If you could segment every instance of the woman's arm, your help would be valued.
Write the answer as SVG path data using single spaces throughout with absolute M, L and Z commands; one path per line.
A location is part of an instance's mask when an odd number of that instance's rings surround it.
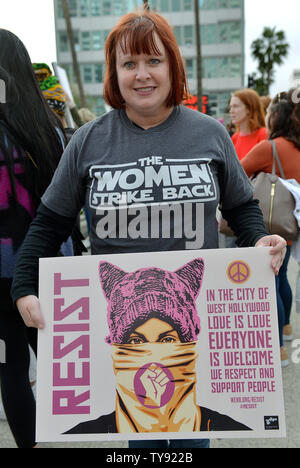
M 237 245 L 240 247 L 250 247 L 255 245 L 258 240 L 262 237 L 269 235 L 266 229 L 262 213 L 260 209 L 258 200 L 251 198 L 249 201 L 243 204 L 229 210 L 221 209 L 222 215 L 227 222 L 229 226 L 237 237 Z
M 20 252 L 18 261 L 15 269 L 11 293 L 13 300 L 16 304 L 27 326 L 39 326 L 41 323 L 41 317 L 39 313 L 38 288 L 39 258 L 48 257 L 56 257 L 61 245 L 70 235 L 76 222 L 76 218 L 69 218 L 58 215 L 41 204 L 38 210 L 37 215 L 30 227 Z
M 236 157 L 234 148 L 227 135 L 224 139 L 224 164 L 220 173 L 221 200 L 220 207 L 223 216 L 227 221 L 229 225 L 236 235 L 238 245 L 242 247 L 258 246 L 269 246 L 273 248 L 270 251 L 272 256 L 271 265 L 275 274 L 277 274 L 285 256 L 286 248 L 286 241 L 279 236 L 270 236 L 266 230 L 263 216 L 258 204 L 258 200 L 253 200 L 253 190 L 250 182 Z M 244 167 L 244 161 L 249 161 L 249 166 L 247 166 L 248 175 L 265 168 L 267 163 L 258 155 L 265 150 L 270 151 L 269 164 L 272 165 L 272 148 L 270 142 L 264 141 L 258 144 L 255 148 L 256 157 L 251 157 L 251 152 L 241 161 Z M 254 170 L 254 163 L 257 156 L 259 159 Z
M 251 199 L 246 203 L 230 210 L 221 210 L 223 216 L 228 223 L 229 227 L 233 230 L 237 237 L 237 244 L 241 247 L 248 247 L 252 246 L 259 247 L 272 247 L 270 253 L 272 256 L 271 265 L 274 272 L 277 275 L 284 259 L 286 251 L 286 242 L 282 237 L 275 235 L 270 235 L 266 230 L 262 213 L 260 209 L 258 200 Z

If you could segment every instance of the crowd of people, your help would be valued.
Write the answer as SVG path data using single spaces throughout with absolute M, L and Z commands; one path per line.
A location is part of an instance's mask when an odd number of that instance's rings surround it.
M 270 140 L 274 141 L 284 174 L 286 179 L 293 179 L 300 185 L 300 107 L 298 101 L 293 98 L 295 93 L 293 89 L 288 92 L 279 93 L 273 99 L 259 96 L 252 88 L 234 92 L 230 104 L 230 114 L 237 131 L 233 134 L 232 139 L 242 166 L 249 178 L 256 176 L 259 172 L 272 173 L 273 161 L 273 152 Z M 283 264 L 276 278 L 276 286 L 279 332 L 281 355 L 281 363 L 283 368 L 289 364 L 288 351 L 283 341 L 292 341 L 293 335 L 291 321 L 291 314 L 293 295 L 288 279 L 287 272 L 288 263 L 291 255 L 291 241 L 287 241 L 287 250 Z M 281 177 L 280 168 L 276 164 L 276 174 Z
M 38 301 L 38 258 L 80 253 L 76 231 L 80 211 L 84 208 L 89 226 L 89 236 L 92 254 L 181 250 L 185 249 L 184 229 L 182 238 L 122 239 L 99 236 L 96 226 L 103 215 L 88 203 L 92 182 L 90 168 L 95 165 L 133 163 L 143 155 L 168 153 L 177 160 L 188 154 L 190 158 L 206 157 L 210 153 L 212 174 L 219 196 L 205 202 L 203 249 L 218 248 L 219 231 L 215 214 L 218 207 L 235 234 L 237 247 L 271 247 L 270 266 L 276 275 L 280 344 L 284 352 L 283 340 L 291 338 L 290 312 L 292 295 L 286 274 L 291 249 L 284 238 L 267 232 L 258 201 L 253 198 L 253 191 L 248 175 L 271 170 L 272 156 L 269 138 L 274 139 L 287 177 L 295 178 L 300 184 L 300 139 L 300 107 L 292 101 L 291 93 L 282 94 L 270 102 L 266 117 L 260 97 L 252 90 L 240 90 L 233 94 L 230 104 L 230 114 L 235 131 L 231 138 L 225 127 L 214 119 L 181 105 L 188 93 L 184 64 L 172 29 L 163 17 L 153 11 L 126 14 L 109 34 L 105 45 L 106 68 L 103 95 L 111 111 L 97 118 L 83 110 L 79 111 L 66 95 L 47 64 L 32 64 L 25 46 L 13 33 L 0 28 L 0 77 L 6 84 L 6 103 L 0 103 L 0 217 L 1 278 L 0 339 L 6 343 L 6 364 L 0 364 L 1 394 L 7 420 L 18 448 L 35 448 L 35 401 L 28 372 L 30 360 L 29 344 L 36 354 L 37 344 L 37 330 L 45 325 Z M 172 440 L 172 448 L 209 448 L 209 440 Z M 129 447 L 169 447 L 169 441 L 142 441 L 129 442 Z M 66 104 L 70 108 L 78 129 L 75 133 L 69 129 L 64 118 Z M 197 201 L 190 200 L 193 211 Z

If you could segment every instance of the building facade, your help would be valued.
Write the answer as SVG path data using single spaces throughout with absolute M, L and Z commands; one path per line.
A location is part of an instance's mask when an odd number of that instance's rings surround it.
M 199 0 L 200 8 L 202 55 L 203 94 L 209 95 L 209 103 L 212 115 L 222 118 L 227 109 L 231 92 L 244 87 L 244 0 Z M 140 0 L 69 0 L 69 4 L 78 60 L 85 91 L 90 109 L 98 115 L 104 112 L 104 102 L 102 97 L 103 79 L 105 69 L 104 50 L 104 44 L 107 36 L 120 17 L 128 12 L 133 11 L 140 4 Z M 194 5 L 194 0 L 149 0 L 150 7 L 163 15 L 173 27 L 176 37 L 186 64 L 190 92 L 196 95 L 197 85 L 197 68 Z M 72 61 L 61 0 L 54 0 L 57 53 L 57 63 L 66 69 L 71 82 L 75 82 L 72 66 Z

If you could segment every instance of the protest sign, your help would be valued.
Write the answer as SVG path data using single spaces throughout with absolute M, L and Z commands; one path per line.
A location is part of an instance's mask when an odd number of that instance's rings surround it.
M 92 441 L 173 438 L 227 438 L 285 437 L 285 424 L 274 274 L 271 269 L 269 248 L 248 248 L 244 249 L 229 249 L 72 257 L 40 260 L 40 300 L 47 327 L 39 331 L 37 409 L 37 441 Z

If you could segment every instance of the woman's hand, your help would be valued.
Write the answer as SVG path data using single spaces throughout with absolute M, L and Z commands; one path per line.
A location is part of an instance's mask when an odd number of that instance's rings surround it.
M 263 237 L 256 243 L 255 247 L 274 247 L 270 251 L 272 258 L 271 265 L 275 275 L 278 275 L 281 266 L 285 257 L 286 253 L 286 247 L 287 243 L 283 238 L 277 235 L 272 235 Z
M 41 312 L 39 299 L 33 295 L 30 295 L 19 298 L 16 302 L 16 305 L 27 327 L 31 327 L 41 329 L 43 329 L 45 325 L 43 317 Z

